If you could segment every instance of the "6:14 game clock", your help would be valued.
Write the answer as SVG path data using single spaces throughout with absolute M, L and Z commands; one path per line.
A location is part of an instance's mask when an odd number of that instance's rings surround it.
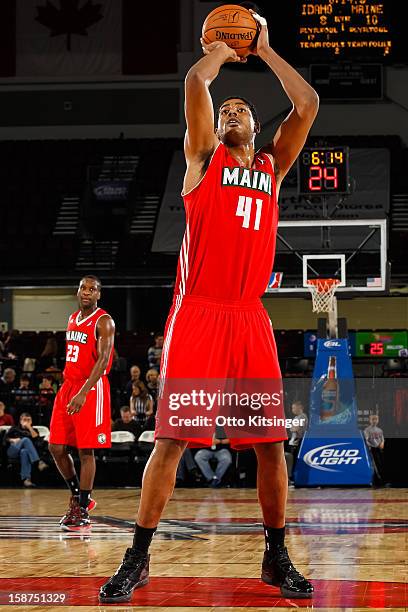
M 348 147 L 305 147 L 300 154 L 298 158 L 298 191 L 299 195 L 318 195 L 345 194 L 349 193 L 349 151 Z

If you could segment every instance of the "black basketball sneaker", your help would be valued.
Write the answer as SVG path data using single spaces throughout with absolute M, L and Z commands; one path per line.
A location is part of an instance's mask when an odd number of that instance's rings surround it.
M 70 523 L 72 519 L 73 514 L 76 512 L 76 506 L 78 506 L 78 500 L 75 496 L 71 496 L 70 498 L 69 505 L 68 509 L 65 514 L 60 520 L 59 523 L 62 528 L 66 523 Z
M 128 548 L 125 553 L 123 560 L 121 564 L 113 576 L 100 588 L 99 595 L 100 602 L 105 603 L 127 602 L 131 600 L 132 596 L 134 590 L 143 586 L 149 582 L 149 565 L 150 555 L 141 553 L 130 548 Z
M 265 551 L 262 566 L 261 580 L 267 584 L 279 587 L 282 595 L 286 598 L 312 598 L 314 589 L 312 584 L 295 569 L 289 557 L 287 548 L 283 546 L 278 546 L 274 551 Z
M 91 523 L 87 509 L 80 507 L 78 503 L 74 500 L 71 505 L 66 515 L 61 519 L 60 524 L 61 528 L 66 531 L 79 531 L 86 530 L 91 528 Z

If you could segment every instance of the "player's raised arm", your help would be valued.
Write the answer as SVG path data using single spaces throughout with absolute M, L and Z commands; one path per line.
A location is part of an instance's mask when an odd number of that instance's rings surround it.
M 185 113 L 187 128 L 185 139 L 185 153 L 187 165 L 187 170 L 184 185 L 184 192 L 189 191 L 201 178 L 204 172 L 206 162 L 213 152 L 218 142 L 214 130 L 214 116 L 212 100 L 209 90 L 210 84 L 217 76 L 223 63 L 234 61 L 241 61 L 235 51 L 222 42 L 217 42 L 207 45 L 203 44 L 204 57 L 191 67 L 185 78 Z
M 108 365 L 111 352 L 113 348 L 115 331 L 115 323 L 109 315 L 102 315 L 99 320 L 96 327 L 97 331 L 97 359 L 91 372 L 88 378 L 80 390 L 70 401 L 67 408 L 68 414 L 73 414 L 79 411 L 85 402 L 87 394 L 90 390 L 104 373 Z
M 318 111 L 319 103 L 318 94 L 302 77 L 299 73 L 277 54 L 269 45 L 268 30 L 266 20 L 253 12 L 254 18 L 259 22 L 260 28 L 256 49 L 253 53 L 257 55 L 269 66 L 279 79 L 287 95 L 293 104 L 292 110 L 279 127 L 272 142 L 265 146 L 263 150 L 272 154 L 274 159 L 278 185 L 280 183 L 298 156 L 305 143 L 307 137 Z

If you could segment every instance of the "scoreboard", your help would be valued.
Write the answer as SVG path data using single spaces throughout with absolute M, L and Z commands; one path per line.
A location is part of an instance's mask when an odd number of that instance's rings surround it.
M 307 0 L 298 4 L 298 22 L 297 35 L 299 48 L 307 53 L 311 52 L 315 55 L 325 52 L 333 56 L 333 59 L 341 59 L 347 56 L 360 54 L 382 56 L 388 56 L 392 50 L 392 38 L 391 27 L 386 3 L 373 0 L 321 0 L 316 2 Z
M 380 331 L 378 332 L 356 332 L 355 343 L 355 356 L 360 357 L 408 357 L 408 335 L 407 331 Z
M 321 195 L 344 194 L 348 193 L 350 186 L 348 157 L 349 159 L 349 152 L 348 147 L 305 147 L 299 156 L 297 161 L 298 169 L 298 191 L 300 195 Z
M 270 39 L 272 47 L 287 60 L 295 65 L 304 66 L 314 63 L 347 62 L 375 62 L 383 64 L 395 62 L 407 64 L 408 59 L 406 48 L 405 20 L 402 15 L 404 2 L 396 0 L 291 0 L 281 3 L 264 2 L 262 14 L 267 18 L 270 31 Z
M 369 332 L 371 331 L 357 332 L 349 331 L 348 336 L 349 349 L 351 357 L 387 358 L 408 357 L 408 331 L 387 331 Z M 304 357 L 316 357 L 317 335 L 316 331 L 306 331 L 303 336 L 304 340 Z

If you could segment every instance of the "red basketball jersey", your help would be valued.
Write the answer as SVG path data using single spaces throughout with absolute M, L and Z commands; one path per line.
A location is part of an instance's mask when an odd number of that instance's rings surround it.
M 68 323 L 66 334 L 66 363 L 64 371 L 64 378 L 70 380 L 82 380 L 88 378 L 98 358 L 97 351 L 97 324 L 100 317 L 109 313 L 98 307 L 92 314 L 83 319 L 78 320 L 81 311 L 77 311 L 70 316 Z M 113 347 L 112 349 L 107 367 L 104 374 L 108 374 L 111 367 L 113 355 Z
M 260 297 L 265 291 L 272 269 L 275 251 L 278 214 L 275 179 L 271 157 L 265 153 L 257 152 L 251 169 L 243 167 L 231 156 L 227 147 L 220 142 L 214 153 L 204 176 L 198 185 L 183 196 L 186 214 L 186 228 L 180 252 L 175 290 L 175 295 L 194 295 L 229 300 L 246 300 Z

